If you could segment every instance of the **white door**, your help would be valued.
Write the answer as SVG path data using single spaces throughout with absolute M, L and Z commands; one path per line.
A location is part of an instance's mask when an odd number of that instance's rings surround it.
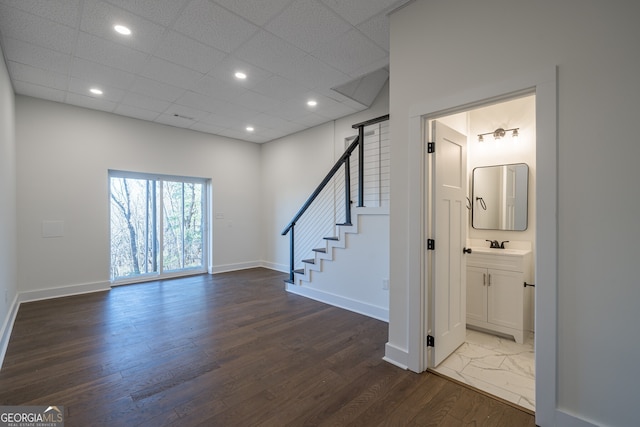
M 437 366 L 463 343 L 466 337 L 466 262 L 462 252 L 466 242 L 467 212 L 466 206 L 467 184 L 466 136 L 434 120 L 432 126 L 432 137 L 435 142 L 435 150 L 432 154 L 430 176 L 431 181 L 430 210 L 431 219 L 429 233 L 435 241 L 435 249 L 426 252 L 432 257 L 430 264 L 431 294 L 432 323 L 428 327 L 434 337 L 433 357 L 430 358 L 431 367 Z

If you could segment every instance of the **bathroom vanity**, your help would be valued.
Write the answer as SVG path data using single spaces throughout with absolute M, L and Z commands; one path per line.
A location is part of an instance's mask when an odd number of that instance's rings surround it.
M 467 293 L 466 297 L 467 305 L 467 325 L 512 336 L 518 344 L 524 342 L 526 308 L 529 303 L 530 293 L 525 292 L 525 282 L 531 282 L 530 276 L 531 266 L 531 251 L 526 249 L 498 249 L 482 247 L 472 247 L 472 253 L 466 255 L 467 269 Z

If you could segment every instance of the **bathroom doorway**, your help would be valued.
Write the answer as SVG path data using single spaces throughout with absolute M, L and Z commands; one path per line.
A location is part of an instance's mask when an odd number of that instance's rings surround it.
M 467 217 L 464 222 L 466 238 L 465 249 L 469 247 L 490 247 L 489 241 L 499 241 L 504 247 L 529 253 L 530 261 L 521 277 L 525 277 L 527 285 L 532 285 L 535 270 L 536 236 L 536 97 L 533 92 L 440 117 L 430 118 L 424 127 L 431 130 L 431 123 L 436 121 L 466 136 L 466 159 Z M 467 326 L 463 343 L 441 362 L 427 361 L 429 369 L 479 389 L 530 410 L 535 411 L 535 380 L 534 317 L 535 286 L 522 286 L 519 291 L 522 296 L 522 333 L 517 342 L 509 334 L 510 328 L 492 328 L 490 322 L 478 322 Z M 473 194 L 474 185 L 478 186 L 478 180 L 474 181 L 474 169 L 513 164 L 524 164 L 528 166 L 526 192 L 526 225 L 509 229 L 502 226 L 508 221 L 502 220 L 500 226 L 479 222 L 480 213 L 491 212 L 492 207 L 487 208 L 488 196 L 481 197 Z M 470 303 L 479 297 L 475 291 L 467 295 L 467 285 L 463 281 L 465 305 L 470 307 L 478 304 Z M 428 284 L 429 294 L 433 296 L 432 287 Z M 433 141 L 433 135 L 429 135 L 429 141 Z M 431 212 L 427 206 L 424 212 Z

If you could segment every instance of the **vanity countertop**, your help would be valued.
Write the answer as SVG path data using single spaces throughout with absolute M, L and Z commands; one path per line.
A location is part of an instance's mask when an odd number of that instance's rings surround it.
M 510 256 L 523 256 L 528 254 L 532 251 L 528 249 L 514 249 L 510 248 L 500 249 L 484 247 L 472 247 L 472 253 L 483 254 L 488 254 Z

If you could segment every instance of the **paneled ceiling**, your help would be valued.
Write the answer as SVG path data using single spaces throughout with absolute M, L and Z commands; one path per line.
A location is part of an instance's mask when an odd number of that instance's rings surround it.
M 178 127 L 260 143 L 269 141 L 365 109 L 388 75 L 389 47 L 388 13 L 409 0 L 0 0 L 0 41 L 13 86 L 16 93 Z M 124 25 L 132 31 L 127 37 L 114 31 L 114 25 Z M 247 78 L 241 81 L 233 75 L 240 70 Z M 350 88 L 350 92 L 331 90 L 339 86 Z M 90 93 L 91 88 L 102 90 L 102 94 Z M 310 99 L 318 103 L 314 106 L 306 105 Z M 352 96 L 359 91 L 363 96 Z

